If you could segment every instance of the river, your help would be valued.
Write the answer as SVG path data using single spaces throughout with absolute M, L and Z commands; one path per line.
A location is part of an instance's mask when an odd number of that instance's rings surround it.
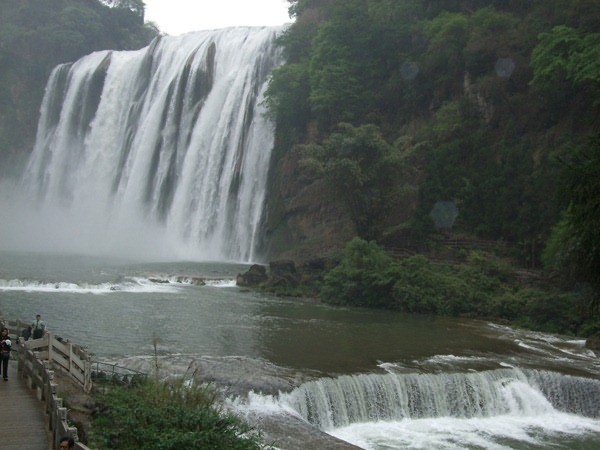
M 247 417 L 284 415 L 308 422 L 331 435 L 366 449 L 421 448 L 461 449 L 466 448 L 597 448 L 600 444 L 600 361 L 579 339 L 517 330 L 495 324 L 471 320 L 410 315 L 386 311 L 331 307 L 310 299 L 280 298 L 235 286 L 235 276 L 249 267 L 238 264 L 182 262 L 143 262 L 72 255 L 0 252 L 0 312 L 6 317 L 30 320 L 39 312 L 51 331 L 86 347 L 96 360 L 116 362 L 149 372 L 157 360 L 165 374 L 176 377 L 197 366 L 210 378 L 231 386 L 231 405 Z

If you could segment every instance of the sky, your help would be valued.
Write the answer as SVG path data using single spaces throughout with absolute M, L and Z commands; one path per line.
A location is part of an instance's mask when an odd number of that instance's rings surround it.
M 170 35 L 178 35 L 186 32 L 236 26 L 265 26 L 280 25 L 291 22 L 287 12 L 289 4 L 286 0 L 145 0 L 146 7 L 145 14 L 145 20 L 155 22 L 161 31 Z

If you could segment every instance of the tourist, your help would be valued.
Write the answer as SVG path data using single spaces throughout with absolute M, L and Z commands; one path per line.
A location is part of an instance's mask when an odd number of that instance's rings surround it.
M 35 316 L 35 321 L 33 322 L 31 326 L 33 331 L 33 339 L 38 339 L 43 337 L 45 328 L 45 324 L 41 319 L 40 313 Z
M 74 449 L 74 439 L 69 436 L 65 436 L 60 439 L 59 444 L 59 450 L 67 450 Z
M 2 375 L 4 381 L 8 381 L 8 370 L 10 355 L 11 345 L 11 341 L 8 334 L 8 329 L 4 327 L 0 332 L 0 372 Z
M 32 328 L 31 326 L 27 326 L 29 327 L 23 329 L 21 335 L 21 336 L 23 339 L 23 341 L 27 341 L 31 338 L 32 334 Z

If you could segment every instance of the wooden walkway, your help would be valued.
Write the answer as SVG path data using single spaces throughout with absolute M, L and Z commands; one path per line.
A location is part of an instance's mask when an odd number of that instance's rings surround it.
M 9 366 L 9 378 L 8 382 L 0 381 L 0 449 L 5 450 L 51 450 L 48 437 L 44 411 L 44 403 L 37 400 L 34 390 L 28 388 L 24 380 L 18 376 L 16 360 L 11 360 Z

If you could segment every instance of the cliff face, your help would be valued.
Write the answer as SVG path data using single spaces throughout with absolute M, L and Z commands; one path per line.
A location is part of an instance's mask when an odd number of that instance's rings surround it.
M 342 249 L 345 243 L 356 234 L 354 227 L 343 207 L 334 197 L 324 180 L 316 180 L 307 175 L 300 165 L 300 155 L 297 148 L 293 148 L 276 163 L 268 196 L 268 208 L 267 239 L 269 243 L 268 256 L 270 260 L 283 259 L 291 259 L 300 263 L 314 258 L 332 255 Z

